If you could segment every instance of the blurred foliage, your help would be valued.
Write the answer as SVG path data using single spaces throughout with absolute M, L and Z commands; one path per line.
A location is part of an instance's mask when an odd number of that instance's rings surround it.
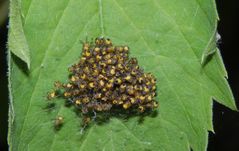
M 7 0 L 0 0 L 0 26 L 3 24 L 7 17 L 8 13 L 9 1 Z

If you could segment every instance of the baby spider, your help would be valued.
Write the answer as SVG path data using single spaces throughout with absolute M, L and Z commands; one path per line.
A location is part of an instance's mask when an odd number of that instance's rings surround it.
M 59 130 L 62 126 L 64 122 L 64 120 L 63 116 L 57 116 L 54 121 L 54 128 L 55 130 Z

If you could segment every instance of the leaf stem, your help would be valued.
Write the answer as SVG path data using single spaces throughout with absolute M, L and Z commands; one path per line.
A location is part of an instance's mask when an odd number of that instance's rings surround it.
M 104 36 L 104 27 L 103 18 L 102 5 L 102 0 L 98 0 L 99 4 L 99 10 L 100 24 L 101 32 L 101 36 Z

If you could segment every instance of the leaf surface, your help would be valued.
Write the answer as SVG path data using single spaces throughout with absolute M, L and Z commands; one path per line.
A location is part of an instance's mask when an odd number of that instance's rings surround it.
M 23 63 L 14 55 L 10 60 L 10 74 L 11 89 L 15 119 L 10 125 L 10 133 L 9 142 L 11 150 L 54 150 L 79 150 L 83 151 L 96 150 L 154 150 L 171 151 L 175 150 L 184 151 L 190 150 L 190 146 L 194 151 L 206 150 L 208 139 L 208 130 L 213 131 L 212 120 L 212 98 L 232 109 L 236 110 L 235 104 L 231 91 L 225 78 L 226 72 L 216 45 L 215 36 L 218 18 L 214 1 L 208 0 L 153 0 L 149 1 L 137 0 L 56 0 L 23 0 L 19 3 L 20 13 L 17 17 L 22 24 L 14 25 L 14 5 L 18 1 L 12 0 L 10 20 L 9 46 L 14 45 L 14 47 L 9 47 L 9 51 L 16 52 L 23 49 L 27 55 L 25 47 L 29 48 L 31 60 L 25 61 L 32 65 L 30 70 L 25 69 Z M 62 100 L 57 100 L 57 107 L 50 113 L 44 109 L 47 92 L 52 89 L 54 81 L 59 80 L 63 82 L 67 81 L 68 73 L 67 68 L 78 60 L 81 53 L 82 43 L 86 38 L 91 39 L 99 36 L 110 37 L 115 45 L 128 45 L 130 49 L 130 56 L 138 58 L 140 66 L 147 72 L 153 73 L 157 78 L 158 94 L 157 99 L 160 104 L 157 117 L 145 117 L 143 122 L 139 123 L 139 117 L 131 118 L 127 121 L 112 117 L 109 122 L 102 125 L 93 124 L 81 134 L 80 120 L 76 115 L 73 110 L 65 107 Z M 58 115 L 65 116 L 65 123 L 61 130 L 56 133 L 53 129 L 53 119 Z M 16 28 L 23 32 L 13 39 Z M 15 54 L 22 59 L 27 60 L 24 56 Z M 25 37 L 26 41 L 22 42 Z
M 11 41 L 8 45 L 10 51 L 18 57 L 24 62 L 26 63 L 28 68 L 30 68 L 30 54 L 28 46 L 24 33 L 22 24 L 22 20 L 20 14 L 21 11 L 20 8 L 19 0 L 10 0 L 11 5 L 10 10 L 10 23 L 11 27 L 9 30 L 9 41 Z

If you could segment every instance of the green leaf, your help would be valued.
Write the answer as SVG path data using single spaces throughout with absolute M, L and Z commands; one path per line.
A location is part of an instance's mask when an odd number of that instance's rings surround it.
M 22 62 L 14 55 L 10 60 L 10 76 L 11 90 L 14 110 L 10 110 L 10 115 L 16 115 L 9 127 L 9 143 L 11 150 L 116 150 L 163 150 L 167 151 L 176 150 L 183 151 L 191 148 L 195 151 L 206 150 L 208 139 L 208 130 L 213 131 L 212 120 L 212 98 L 232 109 L 236 110 L 233 96 L 225 78 L 226 72 L 219 51 L 216 47 L 215 36 L 218 18 L 214 1 L 208 0 L 169 0 L 153 0 L 149 1 L 137 0 L 50 0 L 43 0 L 39 1 L 31 0 L 24 0 L 18 5 L 16 0 L 12 0 L 11 5 L 9 43 L 9 49 L 23 60 L 30 64 L 28 49 L 31 57 L 31 67 L 29 71 L 24 67 Z M 46 102 L 46 93 L 52 89 L 54 81 L 59 80 L 63 82 L 67 80 L 68 74 L 67 68 L 78 60 L 81 53 L 82 43 L 86 38 L 91 39 L 100 36 L 110 37 L 115 44 L 130 46 L 130 56 L 138 58 L 140 66 L 147 72 L 151 72 L 158 78 L 158 95 L 157 100 L 161 103 L 156 117 L 145 116 L 143 123 L 139 123 L 139 117 L 133 117 L 126 121 L 115 117 L 111 118 L 109 122 L 102 125 L 93 124 L 81 134 L 80 119 L 74 112 L 72 108 L 65 107 L 62 100 L 57 100 L 57 107 L 50 113 L 44 109 Z M 53 128 L 53 119 L 58 115 L 64 116 L 65 122 L 61 130 L 55 132 Z M 16 5 L 20 13 L 14 15 Z
M 23 61 L 26 63 L 28 68 L 30 68 L 30 58 L 29 49 L 25 36 L 23 28 L 22 21 L 20 14 L 21 12 L 19 4 L 19 0 L 10 0 L 11 5 L 10 10 L 10 19 L 9 23 L 11 27 L 9 30 L 8 46 L 10 51 L 13 53 Z

